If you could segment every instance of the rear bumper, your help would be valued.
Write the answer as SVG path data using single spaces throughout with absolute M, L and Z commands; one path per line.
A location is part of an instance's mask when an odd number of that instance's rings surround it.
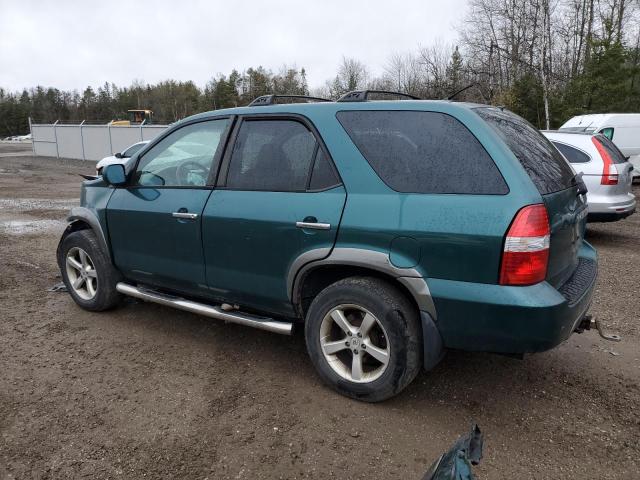
M 626 217 L 635 212 L 636 206 L 636 200 L 634 195 L 630 193 L 629 194 L 616 196 L 609 199 L 603 197 L 601 202 L 588 200 L 588 221 L 609 221 L 618 220 Z
M 597 275 L 597 255 L 594 248 L 585 241 L 579 253 L 580 262 L 571 278 L 558 290 L 546 282 L 524 287 L 514 287 L 433 279 L 429 279 L 429 287 L 433 296 L 438 317 L 436 323 L 445 347 L 466 350 L 505 353 L 528 353 L 544 351 L 553 348 L 568 338 L 586 313 L 591 303 Z

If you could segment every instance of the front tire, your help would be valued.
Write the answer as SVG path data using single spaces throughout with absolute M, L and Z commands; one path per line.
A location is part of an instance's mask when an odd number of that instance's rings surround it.
M 335 390 L 346 396 L 368 402 L 379 402 L 398 394 L 416 377 L 422 367 L 422 334 L 417 309 L 401 291 L 389 283 L 376 278 L 364 277 L 351 277 L 332 284 L 317 295 L 311 304 L 306 316 L 305 335 L 309 355 L 321 378 Z
M 92 311 L 101 311 L 113 308 L 119 303 L 122 297 L 116 290 L 116 285 L 120 277 L 118 272 L 111 263 L 106 255 L 102 250 L 94 232 L 90 230 L 81 230 L 70 233 L 63 239 L 58 254 L 58 263 L 65 286 L 75 302 L 84 309 Z

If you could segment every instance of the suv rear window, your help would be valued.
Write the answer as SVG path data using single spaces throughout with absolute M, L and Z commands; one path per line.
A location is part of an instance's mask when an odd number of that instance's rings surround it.
M 611 158 L 614 164 L 621 164 L 627 162 L 627 160 L 625 156 L 611 140 L 605 136 L 601 134 L 594 136 L 600 142 L 607 152 Z
M 552 144 L 539 130 L 522 118 L 506 110 L 488 107 L 480 107 L 474 111 L 495 130 L 517 158 L 541 194 L 547 194 L 567 189 L 573 185 L 574 172 L 569 164 Z
M 508 194 L 508 188 L 493 160 L 472 133 L 460 122 L 449 115 L 437 112 L 407 111 L 341 111 L 336 115 L 339 121 L 361 153 L 377 174 L 389 187 L 398 192 L 410 193 L 459 194 Z

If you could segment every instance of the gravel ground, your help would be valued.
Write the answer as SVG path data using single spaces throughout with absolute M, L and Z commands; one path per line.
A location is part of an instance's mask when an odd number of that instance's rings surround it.
M 451 352 L 433 372 L 424 373 L 400 396 L 382 404 L 370 405 L 348 400 L 323 387 L 308 360 L 300 331 L 291 338 L 222 323 L 162 307 L 130 301 L 115 312 L 96 314 L 80 310 L 67 294 L 45 291 L 59 280 L 54 254 L 67 208 L 77 202 L 81 178 L 75 173 L 92 173 L 91 163 L 31 157 L 30 150 L 19 156 L 22 146 L 0 144 L 0 478 L 187 478 L 191 479 L 316 478 L 419 479 L 430 463 L 476 420 L 485 433 L 485 458 L 476 471 L 480 479 L 640 478 L 640 394 L 640 214 L 618 223 L 590 226 L 587 237 L 600 251 L 600 273 L 593 313 L 624 339 L 619 343 L 606 342 L 590 331 L 576 336 L 552 351 L 527 357 L 522 361 L 494 355 Z

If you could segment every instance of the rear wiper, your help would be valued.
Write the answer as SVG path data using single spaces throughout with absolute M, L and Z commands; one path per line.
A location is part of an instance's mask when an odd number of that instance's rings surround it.
M 588 190 L 586 185 L 582 177 L 583 177 L 583 173 L 581 171 L 580 173 L 576 173 L 572 178 L 572 183 L 578 187 L 577 196 L 587 194 Z

